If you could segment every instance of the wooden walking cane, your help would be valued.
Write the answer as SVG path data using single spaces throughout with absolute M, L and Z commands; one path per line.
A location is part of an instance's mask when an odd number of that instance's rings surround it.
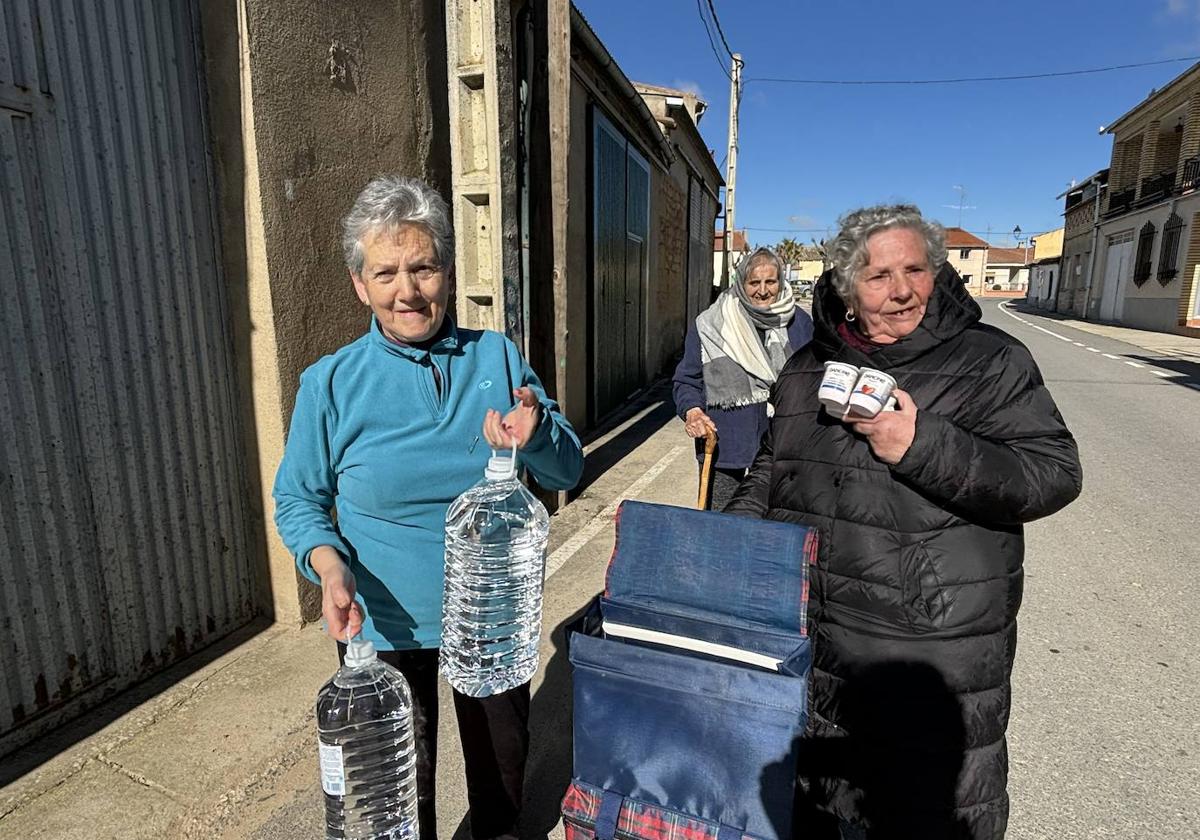
M 709 430 L 705 435 L 704 456 L 701 473 L 697 508 L 704 511 L 707 507 L 713 456 L 717 440 L 716 431 Z

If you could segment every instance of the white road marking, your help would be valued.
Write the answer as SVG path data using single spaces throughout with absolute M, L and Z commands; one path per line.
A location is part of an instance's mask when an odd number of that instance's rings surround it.
M 1020 317 L 1013 313 L 1002 303 L 998 305 L 998 309 L 1018 321 L 1032 328 L 1069 343 L 1074 343 L 1072 339 L 1032 323 Z
M 1107 358 L 1118 361 L 1122 361 L 1129 366 L 1137 368 L 1147 368 L 1144 364 L 1132 361 L 1110 353 L 1102 353 L 1096 348 L 1086 345 L 1082 342 L 1076 341 L 1051 331 L 1018 316 L 1009 310 L 1006 303 L 998 303 L 997 308 L 1022 324 L 1068 342 L 1076 346 L 1083 347 L 1090 352 L 1099 353 Z M 1170 378 L 1174 374 L 1158 370 L 1150 369 L 1149 372 L 1161 378 Z M 1189 383 L 1182 383 L 1199 391 L 1200 385 Z
M 620 494 L 615 499 L 573 536 L 557 548 L 547 560 L 545 578 L 549 579 L 586 544 L 604 529 L 610 526 L 620 504 L 625 499 L 636 497 L 678 457 L 685 452 L 691 451 L 693 447 L 684 445 L 674 447 Z

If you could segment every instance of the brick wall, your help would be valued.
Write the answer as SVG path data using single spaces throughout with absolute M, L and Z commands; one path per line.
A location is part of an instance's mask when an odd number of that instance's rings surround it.
M 1188 243 L 1182 278 L 1182 286 L 1179 299 L 1178 318 L 1178 323 L 1182 325 L 1186 324 L 1195 310 L 1195 301 L 1198 289 L 1196 271 L 1200 264 L 1200 213 L 1193 213 L 1191 221 Z

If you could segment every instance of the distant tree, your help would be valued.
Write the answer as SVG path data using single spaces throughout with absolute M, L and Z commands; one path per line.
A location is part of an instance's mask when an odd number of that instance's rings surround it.
M 794 265 L 803 259 L 804 246 L 797 240 L 789 237 L 783 239 L 776 245 L 774 249 L 779 257 L 789 266 Z

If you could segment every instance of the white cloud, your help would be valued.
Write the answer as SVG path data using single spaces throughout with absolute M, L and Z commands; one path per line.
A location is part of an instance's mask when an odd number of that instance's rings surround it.
M 1168 15 L 1175 16 L 1185 14 L 1188 10 L 1190 4 L 1190 0 L 1166 0 L 1166 5 L 1165 10 Z
M 800 229 L 811 229 L 823 227 L 821 223 L 811 215 L 804 214 L 788 215 L 788 222 L 789 226 Z

